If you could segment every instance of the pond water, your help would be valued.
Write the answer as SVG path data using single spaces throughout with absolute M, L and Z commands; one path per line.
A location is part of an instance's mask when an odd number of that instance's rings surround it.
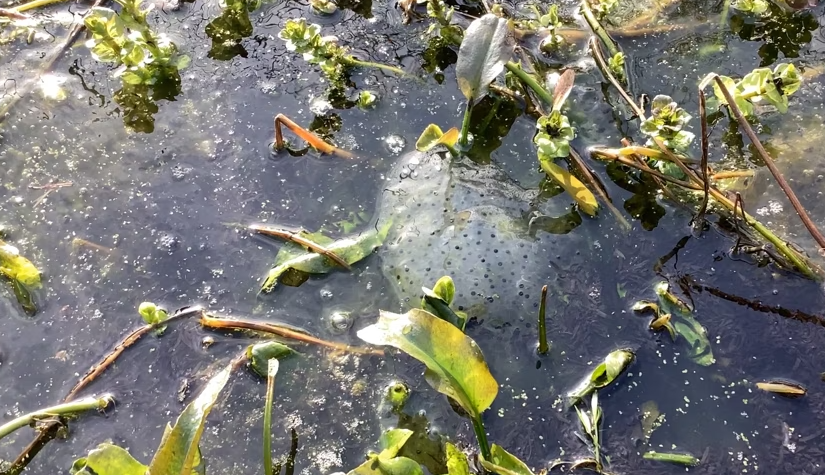
M 222 7 L 213 0 L 157 5 L 151 25 L 168 34 L 193 61 L 181 74 L 182 91 L 173 99 L 134 105 L 114 101 L 121 83 L 81 45 L 69 51 L 53 69 L 67 96 L 62 102 L 43 98 L 40 86 L 19 101 L 0 127 L 0 220 L 9 241 L 43 270 L 44 288 L 36 294 L 38 314 L 27 316 L 4 281 L 0 294 L 0 421 L 55 403 L 140 320 L 135 308 L 145 300 L 173 309 L 197 303 L 219 313 L 289 323 L 326 339 L 357 344 L 356 330 L 374 322 L 380 309 L 409 309 L 409 294 L 438 276 L 441 266 L 456 273 L 458 301 L 473 317 L 466 330 L 483 351 L 501 390 L 484 419 L 490 439 L 537 468 L 587 454 L 575 414 L 559 398 L 611 350 L 630 346 L 637 358 L 618 384 L 600 394 L 605 417 L 603 443 L 612 473 L 683 473 L 686 468 L 642 459 L 645 450 L 691 452 L 704 460 L 695 473 L 823 473 L 825 439 L 825 326 L 823 285 L 730 252 L 736 238 L 713 227 L 698 236 L 690 229 L 691 211 L 657 197 L 649 186 L 628 181 L 623 173 L 585 156 L 633 227 L 625 233 L 606 209 L 596 219 L 577 214 L 568 196 L 543 183 L 532 143 L 536 120 L 502 108 L 495 119 L 497 135 L 479 137 L 464 170 L 466 206 L 496 207 L 515 222 L 522 213 L 536 212 L 549 225 L 508 240 L 450 234 L 447 245 L 466 247 L 454 257 L 490 259 L 488 266 L 465 261 L 452 267 L 425 250 L 402 249 L 416 261 L 405 272 L 428 269 L 400 286 L 391 279 L 404 265 L 397 251 L 383 250 L 356 264 L 351 273 L 339 271 L 263 295 L 258 290 L 281 244 L 238 231 L 236 224 L 264 223 L 318 230 L 360 214 L 376 218 L 394 167 L 428 123 L 459 127 L 464 107 L 449 53 L 441 52 L 441 71 L 423 71 L 426 21 L 404 25 L 394 1 L 352 2 L 330 17 L 314 15 L 304 1 L 267 2 L 245 17 L 220 16 L 228 27 L 215 34 Z M 754 68 L 791 60 L 805 72 L 802 88 L 791 98 L 791 112 L 761 114 L 760 135 L 817 224 L 825 226 L 825 209 L 821 204 L 825 133 L 823 5 L 796 14 L 787 24 L 751 25 L 734 11 L 721 25 L 719 1 L 685 0 L 667 8 L 660 23 L 683 25 L 674 31 L 620 36 L 635 93 L 667 94 L 697 117 L 696 83 L 708 72 L 740 77 Z M 376 444 L 381 430 L 399 423 L 382 404 L 386 385 L 400 379 L 413 389 L 402 424 L 430 424 L 430 437 L 446 437 L 468 450 L 475 446 L 472 428 L 422 377 L 423 366 L 403 355 L 363 356 L 330 353 L 304 346 L 301 357 L 285 361 L 277 378 L 273 456 L 289 453 L 292 428 L 299 437 L 295 473 L 322 474 L 353 469 Z M 114 392 L 119 404 L 107 415 L 88 415 L 71 424 L 70 438 L 51 442 L 24 472 L 32 474 L 67 473 L 72 461 L 107 439 L 127 448 L 139 461 L 149 462 L 164 430 L 212 372 L 254 340 L 245 336 L 206 332 L 194 322 L 183 322 L 134 346 L 85 392 Z M 351 77 L 357 90 L 374 90 L 380 98 L 375 108 L 321 111 L 326 86 L 317 69 L 286 49 L 277 35 L 287 20 L 301 16 L 318 23 L 358 57 L 400 66 L 418 79 L 400 78 L 375 70 L 357 70 Z M 210 416 L 201 446 L 211 473 L 260 474 L 264 382 L 241 371 Z M 583 154 L 590 145 L 616 146 L 623 134 L 638 134 L 635 122 L 612 111 L 619 96 L 603 83 L 580 40 L 561 57 L 544 56 L 546 64 L 579 66 L 569 114 L 579 135 L 572 145 Z M 712 128 L 710 156 L 756 170 L 743 194 L 746 209 L 817 260 L 816 246 L 749 145 L 736 144 L 724 119 Z M 634 301 L 655 298 L 654 285 L 664 279 L 688 292 L 697 319 L 706 327 L 716 362 L 708 367 L 692 362 L 687 347 L 647 328 L 649 320 L 630 311 Z M 16 95 L 68 32 L 66 6 L 54 6 L 29 46 L 20 38 L 3 45 L 0 69 L 6 100 Z M 282 112 L 299 124 L 332 125 L 332 138 L 358 158 L 272 154 L 273 117 Z M 548 333 L 553 346 L 548 356 L 537 356 L 535 318 L 541 285 L 550 285 Z M 805 398 L 789 399 L 756 390 L 755 381 L 788 378 L 809 388 Z M 646 446 L 639 438 L 641 412 L 652 400 L 666 419 Z M 0 460 L 12 460 L 31 439 L 31 429 L 0 440 Z M 508 250 L 523 240 L 531 252 L 502 261 L 503 272 L 495 275 L 496 240 Z M 463 229 L 474 231 L 514 231 L 500 220 L 481 220 Z M 352 328 L 339 330 L 329 320 L 336 311 L 352 311 Z M 557 216 L 578 225 L 567 234 L 551 234 Z M 481 188 L 495 196 L 498 181 L 502 198 L 472 201 Z M 36 185 L 71 182 L 50 192 Z M 428 469 L 442 470 L 436 453 Z M 207 334 L 216 341 L 206 349 L 201 342 Z

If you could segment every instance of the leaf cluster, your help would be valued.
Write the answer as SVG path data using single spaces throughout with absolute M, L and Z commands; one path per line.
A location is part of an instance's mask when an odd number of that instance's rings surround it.
M 657 95 L 652 102 L 650 117 L 643 121 L 640 127 L 643 134 L 649 137 L 646 146 L 655 147 L 654 137 L 662 140 L 667 148 L 677 153 L 686 151 L 694 137 L 693 133 L 683 130 L 691 118 L 690 114 L 675 103 L 669 95 Z
M 560 158 L 567 157 L 570 152 L 570 147 L 569 142 L 575 138 L 575 131 L 571 126 L 568 117 L 556 109 L 548 115 L 540 117 L 537 122 L 537 127 L 538 131 L 533 140 L 537 147 L 540 159 L 545 158 Z
M 763 15 L 769 12 L 769 4 L 768 0 L 736 0 L 731 3 L 731 7 L 742 12 L 751 13 L 755 15 Z
M 737 82 L 726 76 L 719 77 L 734 97 L 736 104 L 745 116 L 754 116 L 754 104 L 765 103 L 771 104 L 783 113 L 787 112 L 789 101 L 788 97 L 799 89 L 801 81 L 798 71 L 792 63 L 781 63 L 772 70 L 768 68 L 757 68 Z M 714 94 L 722 104 L 728 104 L 718 85 L 714 83 Z
M 303 59 L 313 64 L 317 64 L 334 85 L 343 85 L 346 70 L 353 64 L 345 48 L 337 44 L 337 38 L 330 36 L 322 37 L 320 33 L 321 26 L 314 24 L 309 24 L 305 18 L 289 19 L 278 35 L 286 44 L 287 49 L 303 55 Z

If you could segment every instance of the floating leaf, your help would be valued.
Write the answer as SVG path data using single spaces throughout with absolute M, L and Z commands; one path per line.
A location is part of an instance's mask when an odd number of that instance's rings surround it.
M 406 457 L 397 457 L 397 455 L 405 444 L 413 434 L 413 431 L 406 429 L 391 429 L 381 435 L 379 443 L 381 447 L 381 452 L 377 454 L 371 453 L 367 461 L 349 472 L 348 475 L 423 475 L 423 471 L 418 463 Z
M 543 159 L 541 156 L 539 160 L 542 168 L 551 178 L 563 187 L 568 194 L 572 196 L 582 211 L 591 216 L 595 216 L 598 210 L 598 203 L 592 192 L 579 180 L 566 170 L 556 164 L 550 159 Z
M 756 383 L 756 387 L 765 391 L 789 397 L 800 397 L 805 395 L 807 391 L 804 387 L 798 384 L 784 381 L 769 381 L 763 382 Z
M 402 315 L 381 310 L 378 322 L 363 329 L 358 332 L 359 338 L 371 344 L 392 346 L 403 351 L 426 365 L 425 379 L 433 388 L 451 398 L 461 406 L 471 417 L 476 418 L 491 405 L 497 394 L 497 383 L 490 373 L 481 351 L 474 341 L 453 325 L 423 310 L 413 309 Z
M 457 449 L 457 447 L 451 443 L 447 442 L 445 445 L 446 449 L 448 475 L 470 475 L 468 460 L 464 453 Z
M 201 392 L 184 410 L 180 415 L 171 431 L 163 439 L 149 467 L 149 472 L 154 474 L 175 475 L 190 475 L 196 462 L 198 451 L 197 447 L 204 428 L 206 418 L 229 379 L 232 369 L 231 364 L 212 377 Z
M 148 467 L 140 463 L 131 456 L 128 451 L 118 446 L 107 443 L 102 443 L 96 448 L 90 451 L 88 455 L 75 461 L 70 470 L 70 475 L 146 475 Z
M 669 284 L 663 281 L 653 286 L 659 299 L 659 317 L 669 314 L 671 315 L 669 322 L 662 322 L 668 324 L 676 335 L 684 338 L 689 346 L 688 356 L 696 363 L 705 366 L 709 366 L 715 362 L 707 331 L 695 318 L 689 306 L 669 290 Z
M 572 403 L 576 403 L 594 390 L 602 388 L 614 382 L 624 371 L 632 361 L 634 357 L 634 353 L 628 349 L 618 349 L 607 355 L 604 361 L 594 368 L 588 377 L 576 388 L 568 394 Z
M 643 459 L 673 463 L 688 466 L 695 466 L 699 464 L 700 460 L 694 456 L 690 454 L 666 453 L 650 451 L 643 454 Z
M 340 267 L 335 263 L 325 256 L 307 250 L 293 243 L 286 243 L 276 257 L 275 265 L 268 273 L 262 286 L 262 292 L 269 292 L 274 289 L 282 275 L 290 270 L 310 274 L 322 274 L 331 272 Z M 382 244 L 392 224 L 388 222 L 379 230 L 371 229 L 354 238 L 346 238 L 333 242 L 328 238 L 301 232 L 303 237 L 325 247 L 328 251 L 332 252 L 349 264 L 354 264 L 369 255 Z
M 415 145 L 416 149 L 421 152 L 426 152 L 434 148 L 438 145 L 444 145 L 449 148 L 455 146 L 459 137 L 459 131 L 454 127 L 450 129 L 445 133 L 435 124 L 430 124 L 425 129 L 420 136 Z
M 15 247 L 0 240 L 0 274 L 19 282 L 23 285 L 33 289 L 37 289 L 41 287 L 40 271 L 35 267 L 33 263 L 20 254 L 19 250 Z
M 271 340 L 265 342 L 249 345 L 246 351 L 246 356 L 251 368 L 260 376 L 266 378 L 268 374 L 268 364 L 271 359 L 280 360 L 295 353 L 290 347 L 275 341 Z
M 509 38 L 510 34 L 507 20 L 491 14 L 486 14 L 472 22 L 465 32 L 463 40 L 460 45 L 458 59 L 455 69 L 459 87 L 468 101 L 475 103 L 486 94 L 490 83 L 502 73 L 505 64 L 511 56 L 513 47 Z
M 498 445 L 494 444 L 491 447 L 491 461 L 481 460 L 482 465 L 486 470 L 494 472 L 500 475 L 534 475 L 532 470 L 522 461 Z

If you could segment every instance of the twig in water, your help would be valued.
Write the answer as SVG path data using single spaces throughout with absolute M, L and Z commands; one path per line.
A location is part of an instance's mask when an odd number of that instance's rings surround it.
M 304 343 L 311 343 L 339 350 L 360 354 L 383 355 L 383 350 L 378 349 L 355 347 L 348 345 L 324 340 L 308 334 L 269 322 L 264 322 L 216 317 L 203 312 L 200 318 L 201 325 L 207 328 L 229 330 L 249 330 L 272 334 Z
M 330 154 L 334 154 L 346 158 L 352 158 L 353 154 L 347 151 L 334 146 L 326 142 L 318 136 L 310 131 L 300 126 L 284 115 L 280 113 L 274 117 L 275 135 L 275 146 L 276 150 L 281 150 L 286 147 L 283 138 L 281 126 L 283 125 L 320 152 Z
M 250 230 L 262 234 L 287 240 L 304 247 L 315 253 L 323 255 L 345 269 L 351 270 L 351 266 L 344 260 L 336 254 L 322 246 L 307 239 L 302 236 L 297 232 L 290 231 L 282 228 L 276 228 L 254 224 L 247 227 Z
M 764 161 L 777 183 L 786 195 L 808 231 L 820 247 L 820 252 L 825 251 L 825 236 L 822 235 L 813 222 L 789 185 L 781 173 L 775 165 L 772 159 L 759 140 L 755 133 L 742 114 L 729 91 L 718 75 L 713 78 L 724 95 L 728 104 L 728 108 L 732 111 L 740 126 L 745 132 L 751 142 L 754 146 L 760 158 Z
M 272 429 L 271 425 L 272 413 L 272 409 L 274 397 L 274 387 L 275 379 L 279 366 L 279 362 L 275 357 L 268 361 L 266 394 L 265 401 L 263 427 L 263 446 L 264 468 L 265 475 L 273 475 L 271 440 L 271 433 Z
M 628 231 L 632 227 L 630 224 L 612 202 L 601 182 L 596 177 L 589 169 L 580 155 L 571 146 L 569 156 L 571 160 L 590 186 L 599 196 L 611 212 L 616 218 L 624 230 Z

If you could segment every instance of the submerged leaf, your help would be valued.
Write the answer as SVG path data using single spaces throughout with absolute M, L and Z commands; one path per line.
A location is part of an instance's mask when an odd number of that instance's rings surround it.
M 96 448 L 90 451 L 86 457 L 76 460 L 73 464 L 70 470 L 70 475 L 84 475 L 88 474 L 103 475 L 146 475 L 148 467 L 142 464 L 132 457 L 128 451 L 118 446 L 107 443 L 102 443 Z
M 277 256 L 274 267 L 269 271 L 261 288 L 262 292 L 271 292 L 285 273 L 290 270 L 310 274 L 322 274 L 331 272 L 339 267 L 335 262 L 323 255 L 308 251 L 299 245 L 292 243 L 286 243 Z M 383 243 L 391 226 L 390 221 L 378 230 L 371 229 L 353 238 L 346 238 L 326 244 L 332 240 L 323 236 L 302 233 L 302 237 L 323 246 L 329 251 L 335 254 L 349 264 L 354 264 L 369 255 Z
M 388 458 L 396 457 L 403 446 L 413 434 L 413 430 L 403 429 L 393 429 L 385 431 L 380 437 L 379 444 L 382 450 L 379 455 L 379 457 Z
M 695 466 L 699 464 L 700 460 L 691 454 L 667 453 L 652 451 L 648 451 L 643 456 L 644 459 L 666 462 L 690 466 Z
M 253 344 L 248 346 L 246 352 L 246 356 L 251 368 L 260 376 L 266 378 L 268 374 L 268 366 L 271 359 L 279 360 L 296 353 L 289 347 L 276 341 L 271 340 L 265 342 Z
M 198 452 L 197 446 L 204 428 L 206 418 L 229 379 L 232 369 L 231 364 L 212 377 L 201 392 L 184 410 L 180 415 L 171 431 L 163 439 L 149 467 L 149 472 L 154 474 L 175 475 L 189 475 L 195 463 Z
M 371 344 L 392 346 L 403 351 L 426 365 L 425 378 L 432 387 L 451 398 L 473 417 L 476 418 L 491 405 L 496 396 L 498 388 L 495 380 L 490 373 L 481 351 L 474 341 L 453 325 L 423 310 L 413 309 L 405 314 L 396 314 L 382 310 L 378 322 L 363 329 L 358 332 L 359 338 Z
M 482 465 L 486 470 L 494 472 L 500 475 L 534 475 L 532 470 L 522 461 L 498 445 L 494 444 L 491 447 L 491 461 L 481 460 Z
M 379 443 L 381 447 L 381 452 L 377 454 L 371 453 L 367 461 L 349 472 L 348 475 L 423 475 L 423 471 L 418 463 L 411 459 L 406 457 L 398 457 L 397 455 L 405 444 L 413 434 L 412 430 L 395 428 L 387 431 L 381 435 Z
M 798 384 L 784 381 L 769 381 L 763 382 L 756 383 L 757 388 L 769 392 L 789 397 L 800 397 L 805 395 L 807 391 L 804 387 Z
M 612 352 L 606 356 L 605 360 L 593 369 L 589 376 L 585 379 L 572 391 L 568 395 L 572 403 L 576 403 L 595 389 L 600 389 L 612 383 L 620 376 L 633 360 L 634 354 L 630 349 L 619 349 Z
M 459 87 L 467 100 L 473 103 L 477 101 L 486 94 L 490 83 L 502 73 L 505 64 L 511 56 L 513 47 L 510 40 L 510 31 L 506 20 L 492 14 L 486 14 L 472 22 L 465 32 L 463 40 L 460 45 L 458 59 L 456 66 L 456 74 Z
M 567 193 L 572 196 L 582 211 L 591 216 L 595 216 L 598 210 L 598 203 L 592 192 L 578 179 L 563 168 L 555 164 L 551 159 L 546 159 L 541 156 L 539 160 L 543 170 L 555 181 L 564 188 Z

